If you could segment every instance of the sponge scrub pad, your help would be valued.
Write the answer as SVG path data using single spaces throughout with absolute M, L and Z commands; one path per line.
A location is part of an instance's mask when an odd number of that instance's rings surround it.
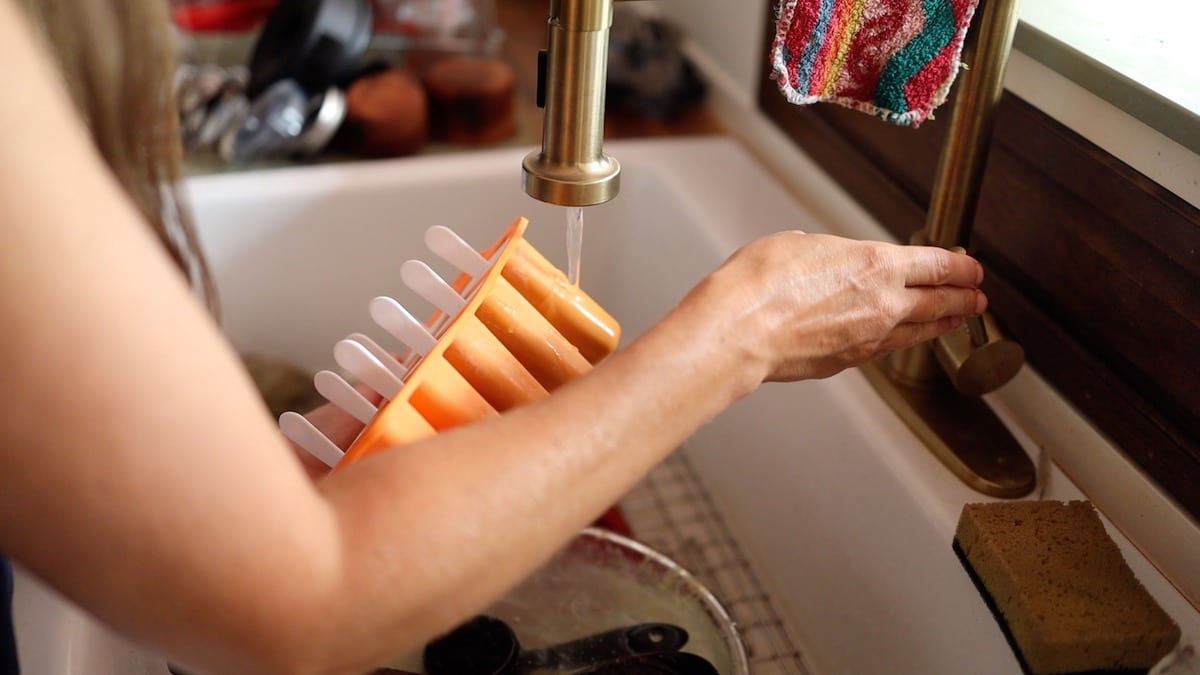
M 955 535 L 955 548 L 986 599 L 990 600 L 1026 671 L 1037 674 L 1149 669 L 1180 640 L 1180 629 L 1138 581 L 1107 532 L 1090 502 L 1019 501 L 965 505 Z

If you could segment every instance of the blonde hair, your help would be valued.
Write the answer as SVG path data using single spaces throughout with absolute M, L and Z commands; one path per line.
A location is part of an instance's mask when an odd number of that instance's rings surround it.
M 79 112 L 91 132 L 92 140 L 118 181 L 133 200 L 177 264 L 215 312 L 216 296 L 199 243 L 178 188 L 181 177 L 182 151 L 178 128 L 178 115 L 173 89 L 175 62 L 174 37 L 168 22 L 168 0 L 20 0 L 57 62 Z

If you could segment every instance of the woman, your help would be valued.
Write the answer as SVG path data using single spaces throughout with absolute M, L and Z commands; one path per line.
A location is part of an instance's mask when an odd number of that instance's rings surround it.
M 162 0 L 23 0 L 0 0 L 0 58 L 11 95 L 0 101 L 0 307 L 5 335 L 0 364 L 0 550 L 118 630 L 199 673 L 360 673 L 431 638 L 480 610 L 527 575 L 706 421 L 763 382 L 822 377 L 951 329 L 985 308 L 980 266 L 967 256 L 936 249 L 902 247 L 787 231 L 749 244 L 705 279 L 660 323 L 595 369 L 545 400 L 310 480 L 269 418 L 238 360 L 187 279 L 205 279 L 184 220 L 172 216 L 169 184 L 178 174 L 168 90 L 168 46 Z M 313 415 L 332 433 L 347 439 L 357 428 L 332 410 Z

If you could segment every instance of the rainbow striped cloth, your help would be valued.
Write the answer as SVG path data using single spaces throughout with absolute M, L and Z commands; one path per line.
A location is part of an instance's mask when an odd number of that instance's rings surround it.
M 795 104 L 831 102 L 867 112 L 899 125 L 919 126 L 945 100 L 959 69 L 964 37 L 979 0 L 781 0 L 777 8 L 777 30 L 771 54 L 773 77 L 788 100 Z

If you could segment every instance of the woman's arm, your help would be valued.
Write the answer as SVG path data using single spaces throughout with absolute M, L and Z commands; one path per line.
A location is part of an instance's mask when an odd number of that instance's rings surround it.
M 587 375 L 539 403 L 361 461 L 313 485 L 272 423 L 233 353 L 97 157 L 48 65 L 8 2 L 0 2 L 0 58 L 15 96 L 0 101 L 0 298 L 5 341 L 0 354 L 0 548 L 104 621 L 198 670 L 224 673 L 359 672 L 422 642 L 484 607 L 541 563 L 709 418 L 765 380 L 820 376 L 950 328 L 957 316 L 981 309 L 978 265 L 966 256 L 789 233 L 751 244 L 701 284 L 661 323 Z

